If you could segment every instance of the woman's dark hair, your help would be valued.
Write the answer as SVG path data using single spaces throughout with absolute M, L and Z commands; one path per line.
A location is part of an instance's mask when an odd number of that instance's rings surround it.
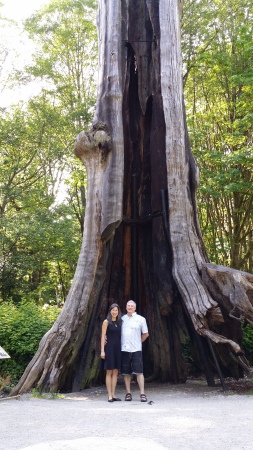
M 121 311 L 119 305 L 115 303 L 111 304 L 113 305 L 110 305 L 107 317 L 108 322 L 111 323 L 112 323 L 112 317 L 110 313 L 112 309 L 116 307 L 117 309 L 118 307 L 118 315 L 116 319 L 116 322 L 119 324 L 121 324 Z

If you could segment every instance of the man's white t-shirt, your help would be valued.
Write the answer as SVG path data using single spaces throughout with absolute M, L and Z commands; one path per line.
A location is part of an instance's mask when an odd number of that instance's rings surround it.
M 146 319 L 140 315 L 135 312 L 130 316 L 126 314 L 122 318 L 121 342 L 121 350 L 127 352 L 134 352 L 142 350 L 142 344 L 141 335 L 147 333 L 148 333 L 148 329 Z

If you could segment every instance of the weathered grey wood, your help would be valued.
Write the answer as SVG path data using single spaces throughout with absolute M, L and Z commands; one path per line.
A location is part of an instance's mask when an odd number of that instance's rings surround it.
M 108 163 L 106 167 L 101 181 L 102 185 L 102 196 L 100 200 L 102 204 L 101 225 L 102 236 L 106 238 L 110 237 L 115 227 L 118 226 L 122 218 L 122 204 L 124 160 L 123 126 L 122 123 L 122 104 L 124 80 L 126 75 L 126 50 L 122 54 L 122 41 L 119 37 L 122 35 L 121 8 L 121 2 L 108 2 L 104 0 L 100 4 L 98 20 L 99 40 L 99 66 L 98 97 L 94 123 L 105 123 L 111 136 L 112 150 L 108 156 Z
M 230 317 L 239 321 L 246 320 L 253 325 L 253 275 L 249 273 L 240 271 L 226 267 L 208 263 L 204 265 L 203 270 L 208 278 L 204 280 L 211 280 L 217 288 L 222 296 L 227 301 L 220 302 L 222 307 L 225 308 Z M 208 287 L 211 283 L 207 281 Z
M 169 205 L 169 218 L 171 243 L 174 257 L 173 274 L 188 310 L 191 314 L 196 329 L 204 328 L 203 320 L 207 310 L 216 307 L 216 303 L 202 286 L 199 272 L 203 261 L 202 245 L 195 227 L 193 206 L 191 202 L 190 175 L 189 155 L 187 153 L 185 138 L 185 127 L 183 109 L 182 74 L 179 69 L 182 65 L 180 45 L 180 28 L 176 2 L 172 0 L 160 2 L 161 8 L 160 20 L 161 28 L 161 67 L 162 91 L 166 128 L 166 152 Z
M 0 398 L 0 403 L 1 401 L 12 400 L 20 400 L 20 395 L 16 395 L 18 396 L 10 396 L 2 398 Z

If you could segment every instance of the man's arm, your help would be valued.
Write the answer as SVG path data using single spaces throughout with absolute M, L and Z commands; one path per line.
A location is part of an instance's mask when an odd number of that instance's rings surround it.
M 142 343 L 148 338 L 149 334 L 150 333 L 144 333 L 141 335 L 141 339 Z

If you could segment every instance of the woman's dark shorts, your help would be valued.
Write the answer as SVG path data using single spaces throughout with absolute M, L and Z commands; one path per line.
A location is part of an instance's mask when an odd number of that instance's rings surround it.
M 142 351 L 132 352 L 123 352 L 125 351 L 121 352 L 122 356 L 122 360 L 121 362 L 122 366 L 121 373 L 124 375 L 138 374 L 142 374 L 143 372 L 143 366 Z

